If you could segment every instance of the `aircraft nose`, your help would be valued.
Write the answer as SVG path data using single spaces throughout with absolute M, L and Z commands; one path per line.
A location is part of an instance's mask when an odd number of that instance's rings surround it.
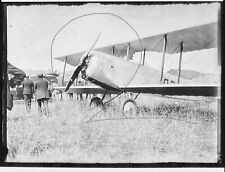
M 88 67 L 90 61 L 91 55 L 90 54 L 83 57 L 81 62 L 82 66 L 81 73 L 82 73 L 82 77 L 83 79 L 87 79 L 88 77 L 86 73 L 86 71 Z
M 81 57 L 80 61 L 80 65 L 87 65 L 89 62 L 91 56 L 89 55 L 91 54 L 85 54 Z

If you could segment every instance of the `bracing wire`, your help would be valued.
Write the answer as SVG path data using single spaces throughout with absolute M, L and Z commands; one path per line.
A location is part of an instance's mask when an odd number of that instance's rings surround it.
M 174 48 L 173 52 L 172 50 L 170 54 L 172 54 L 177 51 L 177 50 L 180 46 L 180 44 L 179 44 Z
M 170 54 L 172 54 L 176 52 L 177 52 L 177 50 L 180 46 L 180 44 L 178 44 L 173 50 L 173 52 L 172 50 Z M 167 63 L 168 66 L 170 66 L 171 62 L 170 60 L 168 65 Z
M 183 66 L 191 62 L 191 60 L 192 62 L 195 56 L 196 58 L 196 53 L 194 56 L 193 54 L 191 58 L 188 59 L 190 60 L 188 60 L 182 64 L 183 67 L 185 67 Z M 205 49 L 213 40 L 214 42 L 214 37 L 213 39 L 209 41 L 204 45 L 202 49 Z
M 157 47 L 164 37 L 165 36 L 161 36 L 161 37 L 157 44 L 155 44 L 155 46 L 150 50 L 153 51 L 154 51 L 156 47 Z
M 123 120 L 129 120 L 144 119 L 162 119 L 173 120 L 187 123 L 195 125 L 201 125 L 203 124 L 216 122 L 218 120 L 213 121 L 199 122 L 194 122 L 182 119 L 176 118 L 165 116 L 140 116 L 138 117 L 128 117 L 130 118 L 125 117 L 117 118 L 119 117 L 115 118 L 111 118 L 99 119 L 88 121 L 86 122 L 89 123 L 101 122 L 108 121 Z
M 127 86 L 124 88 L 123 87 L 123 91 L 122 89 L 118 94 L 118 96 L 117 95 L 111 99 L 104 103 L 107 104 L 110 102 L 124 92 L 124 90 Z M 155 51 L 153 50 L 159 45 L 163 38 L 163 35 L 159 40 L 154 46 L 151 50 L 151 51 Z M 154 75 L 156 71 L 150 76 L 150 77 Z M 141 64 L 141 60 L 140 63 L 138 64 Z M 142 61 L 142 58 L 141 59 Z M 140 66 L 139 65 L 139 67 L 140 67 Z
M 114 99 L 123 93 L 125 88 L 122 90 L 120 90 L 120 91 L 117 95 L 110 99 L 106 102 L 103 104 L 105 105 L 109 103 Z M 103 110 L 101 108 L 100 110 L 96 112 L 93 116 L 86 121 L 88 123 L 91 121 L 93 121 L 91 120 Z M 157 47 L 162 40 L 163 39 L 163 35 L 160 39 L 154 46 L 151 50 L 152 51 Z M 154 75 L 156 71 L 155 71 L 150 77 Z
M 152 51 L 154 51 L 156 48 L 160 43 L 164 37 L 163 35 L 160 39 L 151 50 Z M 150 78 L 157 72 L 159 71 L 155 70 L 149 77 Z
M 143 49 L 142 44 L 140 37 L 137 32 L 126 20 L 119 16 L 111 13 L 91 13 L 83 15 L 82 15 L 72 19 L 67 22 L 57 31 L 52 40 L 51 45 L 51 69 L 53 73 L 53 62 L 52 58 L 53 52 L 53 46 L 54 40 L 55 40 L 57 35 L 68 25 L 74 21 L 79 19 L 85 17 L 93 15 L 110 15 L 118 18 L 124 22 L 133 30 L 136 35 L 138 39 L 140 44 L 140 48 L 141 50 Z M 106 104 L 113 100 L 113 99 L 117 97 L 125 91 L 125 89 L 133 79 L 138 71 L 139 67 L 140 68 L 142 60 L 142 57 L 140 53 L 140 60 L 138 65 L 132 76 L 127 82 L 127 83 L 123 89 L 124 90 L 120 90 L 119 94 L 105 103 Z
M 52 58 L 53 52 L 53 46 L 54 40 L 55 40 L 57 35 L 68 25 L 74 21 L 75 21 L 81 18 L 93 15 L 110 15 L 116 17 L 124 22 L 133 30 L 137 37 L 139 41 L 141 50 L 143 49 L 142 44 L 140 37 L 137 32 L 126 20 L 119 16 L 115 14 L 111 13 L 88 13 L 90 14 L 85 14 L 72 19 L 67 22 L 57 31 L 52 40 L 51 45 L 51 69 L 53 73 L 53 62 Z M 135 76 L 137 72 L 141 65 L 142 60 L 142 56 L 140 55 L 141 57 L 138 65 L 135 71 L 132 76 L 128 81 L 124 88 L 122 89 L 125 89 L 133 79 Z
M 160 39 L 151 50 L 152 51 L 159 45 L 163 38 L 163 35 Z M 106 102 L 107 105 L 110 101 L 114 99 L 114 96 L 113 98 Z M 125 87 L 121 92 L 117 93 L 120 95 L 122 92 L 123 94 Z M 115 96 L 115 98 L 117 97 L 119 96 Z M 151 75 L 152 76 L 154 73 Z M 141 59 L 142 61 L 142 58 Z M 140 60 L 140 62 L 141 62 L 141 61 Z M 139 64 L 140 64 L 140 63 L 139 62 Z
M 190 57 L 189 60 L 183 63 L 182 65 L 184 68 L 184 64 L 185 65 L 191 62 L 191 60 L 192 62 L 195 56 L 196 58 L 196 55 L 192 55 L 191 59 Z M 214 42 L 214 37 L 213 39 L 209 41 L 204 45 L 202 49 L 205 49 L 213 40 Z M 174 48 L 173 52 L 172 50 L 170 54 L 174 54 L 173 53 L 177 52 L 177 50 L 180 46 L 180 44 L 178 44 L 176 48 Z M 171 63 L 171 61 L 170 61 L 168 65 L 172 64 Z M 196 76 L 191 77 L 193 78 Z
M 106 102 L 103 104 L 105 105 L 109 103 L 114 99 L 121 95 L 123 92 L 124 91 L 120 91 L 117 95 L 110 99 Z M 86 121 L 87 123 L 91 121 L 94 117 L 98 115 L 98 112 L 99 114 L 102 110 L 102 107 L 100 110 L 95 113 L 95 114 L 90 117 L 92 118 L 90 118 Z
M 143 49 L 141 40 L 137 32 L 136 31 L 126 20 L 119 16 L 111 13 L 90 13 L 88 14 L 82 15 L 72 19 L 67 22 L 57 31 L 52 40 L 51 45 L 51 69 L 53 73 L 53 62 L 52 58 L 53 52 L 53 46 L 54 40 L 55 40 L 57 35 L 68 25 L 72 22 L 78 19 L 89 16 L 94 15 L 110 15 L 118 18 L 127 24 L 135 33 L 138 38 L 140 45 L 141 50 Z M 108 101 L 104 103 L 106 104 L 108 103 L 117 97 L 124 92 L 126 88 L 130 83 L 133 79 L 137 73 L 141 65 L 142 59 L 142 55 L 140 54 L 141 55 L 139 63 L 131 78 L 129 79 L 125 85 L 126 86 L 122 89 L 124 90 L 120 90 L 119 94 L 114 97 Z M 161 38 L 159 42 L 154 46 L 153 50 L 157 47 L 160 42 L 162 38 Z M 178 45 L 174 51 L 176 51 L 176 50 L 179 46 Z M 208 45 L 207 43 L 206 47 Z
M 184 98 L 176 97 L 164 95 L 158 95 L 156 94 L 153 96 L 157 97 L 170 99 L 179 100 L 185 101 L 198 102 L 210 102 L 208 100 L 196 99 L 188 98 L 190 99 Z

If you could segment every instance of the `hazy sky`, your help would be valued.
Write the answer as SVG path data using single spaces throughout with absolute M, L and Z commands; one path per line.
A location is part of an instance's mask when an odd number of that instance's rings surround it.
M 138 33 L 142 37 L 171 31 L 188 27 L 218 21 L 218 15 L 219 3 L 203 4 L 197 4 L 147 5 L 100 5 L 102 4 L 89 4 L 78 6 L 39 5 L 23 6 L 7 6 L 7 48 L 8 60 L 13 64 L 23 69 L 44 70 L 50 69 L 50 54 L 51 42 L 56 32 L 67 22 L 71 19 L 81 15 L 96 12 L 104 12 L 116 14 L 125 19 Z M 137 39 L 135 33 L 120 19 L 107 15 L 93 15 L 95 16 L 84 17 L 71 23 L 62 30 L 55 39 L 53 46 L 53 57 L 61 56 L 89 49 L 100 32 L 102 33 L 100 38 L 96 45 L 98 47 L 114 43 Z M 217 53 L 215 48 L 210 50 L 206 50 L 184 54 L 183 62 L 185 68 L 207 70 L 204 72 L 213 72 L 216 65 Z M 152 67 L 159 68 L 161 61 L 161 56 L 155 53 L 147 53 L 146 60 Z M 166 69 L 178 67 L 178 55 L 172 56 L 168 55 L 166 61 Z M 54 69 L 63 70 L 63 63 L 54 59 Z

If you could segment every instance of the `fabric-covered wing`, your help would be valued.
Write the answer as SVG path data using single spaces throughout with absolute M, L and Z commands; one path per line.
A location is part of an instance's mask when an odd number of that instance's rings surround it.
M 217 23 L 208 23 L 210 24 L 206 24 L 194 27 L 184 29 L 170 32 L 158 35 L 154 36 L 147 37 L 143 39 L 142 40 L 142 44 L 143 48 L 147 51 L 151 51 L 162 52 L 163 46 L 163 38 L 165 34 L 167 34 L 167 46 L 166 53 L 171 54 L 180 52 L 178 51 L 174 51 L 178 45 L 182 42 L 183 42 L 183 52 L 186 52 L 199 50 L 213 48 L 217 47 L 217 36 L 218 38 L 217 31 Z M 140 47 L 139 42 L 138 40 L 130 42 L 130 46 L 133 48 L 138 52 L 139 51 L 143 51 L 138 47 Z M 159 43 L 157 46 L 155 44 Z
M 63 62 L 65 62 L 66 60 L 67 64 L 74 66 L 78 66 L 80 61 L 80 59 L 85 52 L 81 52 L 77 53 L 65 56 L 54 58 Z
M 217 22 L 202 25 L 169 32 L 143 38 L 141 40 L 142 48 L 139 40 L 134 40 L 113 45 L 107 45 L 109 46 L 94 48 L 97 50 L 109 54 L 113 52 L 115 56 L 119 57 L 127 55 L 127 49 L 128 43 L 130 46 L 130 55 L 132 55 L 136 52 L 140 52 L 144 50 L 149 51 L 162 52 L 163 48 L 163 38 L 166 33 L 167 35 L 167 48 L 166 53 L 170 54 L 174 53 L 178 53 L 178 51 L 174 51 L 182 41 L 183 43 L 183 52 L 186 52 L 217 47 L 217 40 L 218 36 L 217 31 Z M 67 59 L 67 63 L 73 66 L 77 66 L 81 57 L 85 52 L 84 51 L 61 57 L 56 57 L 55 59 L 65 62 L 66 57 Z
M 67 92 L 66 93 L 84 94 L 104 94 L 105 91 L 106 90 L 98 86 L 71 86 Z M 65 89 L 65 87 L 53 87 L 53 91 L 54 90 L 64 91 Z M 114 94 L 118 93 L 118 92 L 107 90 L 107 93 L 113 94 L 116 93 Z
M 216 85 L 189 85 L 171 84 L 165 84 L 161 85 L 156 85 L 142 86 L 144 85 L 136 86 L 129 86 L 125 88 L 120 88 L 123 89 L 127 92 L 140 93 L 144 93 L 157 94 L 164 95 L 183 96 L 200 96 L 213 97 L 217 97 L 220 89 L 221 88 Z
M 149 51 L 162 52 L 163 48 L 163 39 L 164 35 L 167 35 L 167 46 L 166 53 L 171 54 L 180 52 L 178 51 L 174 51 L 178 45 L 182 42 L 183 42 L 183 52 L 195 51 L 197 50 L 213 48 L 217 47 L 217 36 L 218 38 L 217 31 L 217 23 L 208 23 L 210 24 L 206 24 L 175 31 L 170 32 L 144 38 L 141 39 L 142 48 L 141 48 L 139 40 L 136 40 L 119 44 L 104 47 L 96 49 L 97 50 L 107 53 L 112 53 L 112 47 L 114 47 L 114 55 L 119 57 L 122 56 L 126 55 L 127 51 L 127 47 L 129 43 L 130 47 L 131 54 L 132 54 L 136 52 L 140 52 L 144 50 Z
M 142 93 L 157 94 L 161 95 L 182 96 L 199 96 L 214 97 L 218 97 L 219 95 L 220 88 L 216 85 L 190 85 L 170 84 L 154 84 L 152 85 L 139 85 L 141 86 L 136 85 L 124 87 L 120 87 L 121 90 L 124 90 L 124 92 Z M 98 86 L 71 86 L 67 92 L 68 93 L 87 94 L 85 93 L 92 94 L 104 94 L 105 91 L 106 90 Z M 117 90 L 107 90 L 107 93 L 112 94 L 116 94 L 120 92 L 120 90 L 116 91 Z M 63 91 L 65 90 L 65 87 L 55 87 L 52 89 Z

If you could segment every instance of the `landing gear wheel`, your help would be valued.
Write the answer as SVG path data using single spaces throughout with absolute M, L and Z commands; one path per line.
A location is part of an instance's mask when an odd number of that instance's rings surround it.
M 93 97 L 92 99 L 91 97 L 90 106 L 91 108 L 96 107 L 103 107 L 103 101 L 98 97 Z
M 128 118 L 136 116 L 137 112 L 137 103 L 132 99 L 127 99 L 123 104 L 122 111 L 123 109 L 123 114 Z

